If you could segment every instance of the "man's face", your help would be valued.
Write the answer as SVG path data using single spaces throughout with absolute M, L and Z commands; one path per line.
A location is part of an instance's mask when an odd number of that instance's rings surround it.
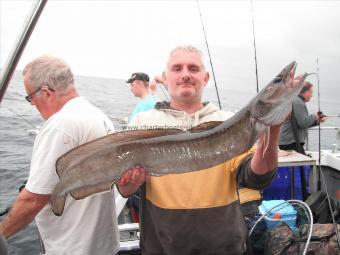
M 31 104 L 35 106 L 40 113 L 42 117 L 46 120 L 48 119 L 48 117 L 52 115 L 52 114 L 49 109 L 49 107 L 42 93 L 44 93 L 44 89 L 43 87 L 40 91 L 34 94 L 31 99 Z M 25 90 L 26 90 L 27 95 L 29 95 L 36 91 L 37 89 L 33 87 L 33 86 L 29 78 L 29 74 L 27 72 L 24 77 L 23 76 Z
M 310 100 L 313 95 L 313 88 L 308 89 L 310 90 L 305 91 L 305 94 L 304 92 L 303 96 L 306 102 L 310 101 Z
M 169 93 L 172 101 L 180 103 L 191 103 L 201 101 L 203 92 L 203 90 L 209 79 L 209 74 L 205 71 L 200 55 L 194 52 L 191 52 L 179 50 L 173 53 L 170 57 L 166 71 L 163 75 L 163 79 L 168 88 Z
M 131 92 L 135 95 L 133 96 L 140 97 L 142 96 L 143 85 L 144 86 L 142 82 L 143 81 L 138 80 L 134 80 L 130 85 L 131 85 L 130 90 L 131 88 Z

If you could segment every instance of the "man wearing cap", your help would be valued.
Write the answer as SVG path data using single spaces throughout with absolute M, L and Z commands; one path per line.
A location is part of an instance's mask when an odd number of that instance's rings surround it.
M 154 107 L 156 103 L 155 98 L 150 94 L 149 87 L 149 77 L 146 73 L 138 72 L 137 73 L 133 73 L 129 79 L 125 81 L 131 85 L 131 90 L 134 95 L 135 96 L 140 98 L 141 100 L 135 107 L 129 118 L 129 122 L 131 122 L 139 112 L 144 112 L 154 108 Z

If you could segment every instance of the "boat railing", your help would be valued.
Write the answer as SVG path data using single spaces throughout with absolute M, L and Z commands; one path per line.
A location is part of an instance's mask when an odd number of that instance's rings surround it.
M 320 132 L 327 132 L 328 134 L 332 132 L 333 132 L 335 137 L 334 141 L 336 142 L 330 144 L 330 148 L 334 154 L 335 153 L 338 152 L 338 148 L 340 148 L 339 142 L 340 138 L 340 127 L 334 126 L 322 126 L 321 128 L 320 126 Z M 306 141 L 306 149 L 309 150 L 310 150 L 310 137 L 315 134 L 319 131 L 319 127 L 317 126 L 316 126 L 308 129 L 308 133 Z M 321 149 L 323 149 L 322 147 Z

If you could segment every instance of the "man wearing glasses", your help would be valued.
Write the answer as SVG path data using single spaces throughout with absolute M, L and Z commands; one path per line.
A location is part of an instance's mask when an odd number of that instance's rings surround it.
M 104 255 L 117 253 L 119 249 L 116 217 L 115 212 L 115 205 L 112 193 L 108 192 L 76 201 L 69 196 L 62 216 L 58 217 L 53 214 L 49 201 L 52 192 L 59 179 L 55 170 L 56 160 L 62 155 L 73 148 L 114 131 L 112 123 L 105 114 L 83 98 L 79 96 L 74 84 L 74 78 L 69 66 L 60 59 L 49 56 L 42 56 L 29 63 L 23 71 L 24 85 L 27 93 L 26 100 L 36 107 L 46 121 L 35 139 L 32 155 L 29 177 L 26 186 L 19 194 L 8 216 L 0 224 L 0 234 L 7 239 L 26 226 L 35 218 L 42 240 L 44 247 L 42 254 L 79 254 L 83 255 L 100 254 Z
M 41 87 L 37 89 L 37 90 L 30 94 L 25 97 L 26 100 L 30 103 L 32 103 L 33 96 L 39 92 L 40 92 L 40 90 L 44 87 Z M 54 90 L 47 86 L 47 87 L 50 91 L 54 92 Z

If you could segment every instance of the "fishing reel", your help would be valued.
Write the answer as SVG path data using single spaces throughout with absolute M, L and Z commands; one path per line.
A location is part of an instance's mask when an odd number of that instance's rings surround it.
M 324 118 L 325 117 L 327 116 L 325 115 L 324 115 L 322 111 L 318 111 L 317 114 L 320 119 Z
M 25 189 L 26 182 L 27 184 L 28 179 L 25 179 L 23 183 L 19 188 L 19 194 L 21 192 L 24 187 Z
M 5 215 L 10 211 L 11 207 L 12 206 L 9 206 L 2 211 L 0 211 L 0 217 Z M 25 186 L 28 180 L 26 178 L 23 183 L 19 188 L 19 194 Z

